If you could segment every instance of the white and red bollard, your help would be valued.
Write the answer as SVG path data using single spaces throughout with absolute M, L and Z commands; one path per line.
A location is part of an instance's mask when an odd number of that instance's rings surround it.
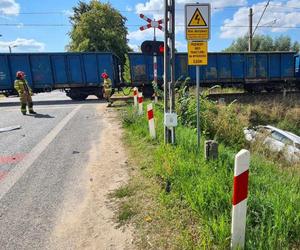
M 242 149 L 235 157 L 234 180 L 233 193 L 232 206 L 233 204 L 232 215 L 231 240 L 231 249 L 243 249 L 245 242 L 246 217 L 247 208 L 248 188 L 249 167 L 250 163 L 250 153 L 248 150 Z
M 141 115 L 143 114 L 143 97 L 142 93 L 138 93 L 138 103 L 139 109 L 138 110 L 138 114 Z
M 156 138 L 155 124 L 154 119 L 153 104 L 151 103 L 147 105 L 147 112 L 149 127 L 150 136 L 153 138 Z
M 134 105 L 134 107 L 137 107 L 138 105 L 138 88 L 136 87 L 134 87 L 133 90 Z

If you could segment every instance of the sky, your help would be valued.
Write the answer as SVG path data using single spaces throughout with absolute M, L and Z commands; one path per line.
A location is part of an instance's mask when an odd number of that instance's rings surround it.
M 72 7 L 77 5 L 78 0 L 0 0 L 0 36 L 0 52 L 8 52 L 10 45 L 12 52 L 61 52 L 65 51 L 65 47 L 69 42 L 68 32 L 72 29 L 68 18 L 72 13 Z M 268 1 L 250 0 L 207 0 L 197 2 L 202 3 L 211 3 L 212 10 L 211 19 L 211 38 L 208 44 L 209 51 L 221 51 L 227 47 L 238 37 L 247 34 L 248 28 L 249 8 L 253 7 L 253 28 L 255 28 L 260 18 L 260 23 L 254 34 L 265 34 L 273 37 L 277 37 L 281 35 L 287 35 L 291 37 L 293 41 L 300 41 L 300 0 L 280 0 L 270 1 L 263 16 L 262 15 L 264 9 Z M 163 7 L 164 0 L 108 0 L 100 2 L 110 2 L 112 6 L 120 11 L 122 15 L 127 18 L 127 22 L 129 46 L 137 51 L 143 41 L 153 39 L 153 29 L 149 29 L 141 32 L 139 28 L 147 23 L 138 16 L 142 13 L 151 19 L 155 18 L 157 20 L 163 17 L 164 5 Z M 178 51 L 187 51 L 187 45 L 184 32 L 184 5 L 187 3 L 194 3 L 197 1 L 183 0 L 175 0 L 176 4 L 176 47 Z M 163 40 L 163 32 L 157 31 L 158 40 Z

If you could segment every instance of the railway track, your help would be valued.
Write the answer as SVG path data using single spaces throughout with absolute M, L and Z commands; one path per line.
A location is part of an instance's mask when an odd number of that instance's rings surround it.
M 291 91 L 287 92 L 281 92 L 275 93 L 277 92 L 271 93 L 266 92 L 258 93 L 232 93 L 214 94 L 210 94 L 207 96 L 210 100 L 223 102 L 228 103 L 235 101 L 242 103 L 272 102 L 276 101 L 277 102 L 285 102 L 300 103 L 300 91 Z

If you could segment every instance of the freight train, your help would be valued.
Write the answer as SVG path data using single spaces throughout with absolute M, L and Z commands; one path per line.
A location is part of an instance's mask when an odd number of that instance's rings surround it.
M 20 70 L 26 72 L 28 82 L 35 93 L 49 91 L 57 89 L 63 89 L 70 98 L 74 100 L 82 100 L 86 99 L 88 95 L 95 95 L 101 99 L 102 97 L 102 85 L 103 81 L 100 76 L 102 72 L 107 72 L 112 80 L 113 88 L 119 88 L 123 86 L 120 61 L 113 53 L 96 52 L 88 53 L 70 53 L 26 53 L 0 54 L 0 92 L 8 95 L 14 93 L 14 89 L 13 85 L 15 77 L 15 73 Z M 208 58 L 208 66 L 200 66 L 200 85 L 204 87 L 210 87 L 216 85 L 244 88 L 247 91 L 252 92 L 265 90 L 268 91 L 277 91 L 286 88 L 296 88 L 300 89 L 300 55 L 297 55 L 293 52 L 247 52 L 245 53 L 209 53 Z M 131 72 L 131 82 L 129 86 L 136 86 L 143 89 L 144 93 L 151 94 L 153 91 L 152 85 L 153 77 L 153 57 L 139 53 L 128 53 Z M 191 80 L 191 84 L 195 84 L 196 74 L 196 70 L 194 66 L 187 66 L 187 53 L 176 53 L 175 58 L 175 76 L 178 82 L 185 80 L 189 76 Z M 163 82 L 163 56 L 158 56 L 158 82 L 161 86 Z
M 259 92 L 263 90 L 270 91 L 277 91 L 286 88 L 300 88 L 300 55 L 295 55 L 295 52 L 257 52 L 235 53 L 221 53 L 208 53 L 208 66 L 200 66 L 200 85 L 203 87 L 210 87 L 215 85 L 219 85 L 223 87 L 236 87 L 243 88 L 249 92 Z M 131 78 L 132 82 L 138 85 L 143 85 L 150 86 L 153 79 L 153 61 L 152 56 L 144 55 L 140 53 L 129 53 L 129 57 L 131 70 Z M 196 67 L 187 65 L 187 53 L 176 53 L 175 58 L 175 79 L 180 81 L 190 77 L 192 85 L 196 83 Z M 158 81 L 161 85 L 163 81 L 163 56 L 158 56 Z
M 95 95 L 101 99 L 102 97 L 102 86 L 103 80 L 100 73 L 107 72 L 111 78 L 113 87 L 119 86 L 120 82 L 119 58 L 112 53 L 100 53 L 96 52 L 94 53 L 24 53 L 0 54 L 0 92 L 8 95 L 14 93 L 14 81 L 16 72 L 20 70 L 25 72 L 28 83 L 35 93 L 44 92 L 58 89 L 62 89 L 66 91 L 67 96 L 74 100 L 82 100 L 86 99 L 88 95 Z

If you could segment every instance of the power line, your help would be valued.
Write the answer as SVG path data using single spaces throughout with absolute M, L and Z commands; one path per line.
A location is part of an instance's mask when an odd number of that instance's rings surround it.
M 72 27 L 72 25 L 70 24 L 49 24 L 29 23 L 25 24 L 21 23 L 0 23 L 0 26 L 19 27 Z M 300 29 L 300 26 L 284 26 L 276 25 L 278 26 L 270 25 L 261 25 L 256 27 L 263 28 L 273 28 L 292 29 Z M 230 28 L 246 28 L 249 26 L 245 25 L 225 25 L 220 27 Z M 128 24 L 125 26 L 130 27 L 139 27 L 143 25 L 144 24 Z M 175 26 L 179 27 L 183 27 L 186 25 L 181 24 L 177 24 Z M 219 27 L 221 26 L 219 25 L 210 25 L 213 27 Z
M 46 11 L 26 12 L 20 12 L 17 14 L 22 15 L 46 15 L 63 14 L 67 14 L 68 11 L 70 11 L 71 14 L 73 12 L 69 10 L 58 10 L 59 11 Z M 216 7 L 212 7 L 212 9 L 220 10 L 225 9 L 231 9 L 244 8 L 248 8 L 251 6 L 242 5 L 238 5 L 236 6 L 232 6 Z M 269 3 L 268 5 L 275 8 L 286 9 L 296 10 L 300 10 L 300 7 L 296 6 L 284 6 L 280 5 L 272 4 Z M 161 12 L 164 10 L 162 9 L 145 9 L 147 10 L 142 10 L 142 12 Z M 116 9 L 120 12 L 129 13 L 137 12 L 137 10 L 136 9 L 128 10 L 120 10 Z M 184 8 L 179 8 L 181 9 L 175 9 L 178 11 L 184 11 Z
M 17 24 L 13 23 L 5 23 L 3 24 L 4 23 L 0 24 L 0 26 L 4 26 L 21 27 L 60 27 L 58 26 L 65 27 L 69 27 L 73 25 L 70 24 L 36 24 L 38 23 L 30 24 L 31 23 L 25 24 L 21 23 Z
M 60 11 L 46 11 L 28 12 L 20 12 L 17 14 L 22 15 L 53 15 L 57 14 L 60 15 L 64 14 L 63 15 L 67 14 L 67 11 L 69 10 L 64 10 Z M 212 7 L 212 9 L 234 9 L 242 7 L 245 7 L 243 6 L 227 6 L 225 7 Z M 146 10 L 142 10 L 142 12 L 162 12 L 165 10 L 161 9 L 150 9 Z M 123 13 L 133 13 L 137 12 L 137 11 L 133 9 L 131 10 L 120 10 L 116 9 L 120 12 Z M 181 8 L 183 9 L 175 9 L 178 11 L 184 11 L 185 9 Z M 72 13 L 72 11 L 69 12 Z M 89 12 L 91 12 L 90 10 Z
M 260 18 L 253 32 L 252 36 L 254 36 L 255 32 L 256 31 L 258 26 L 260 23 L 260 22 L 262 19 L 268 6 L 270 2 L 270 0 L 268 0 L 267 4 L 266 4 L 261 16 L 260 17 Z
M 278 28 L 282 29 L 280 28 L 285 29 L 300 29 L 300 26 L 282 26 L 266 25 L 257 26 L 260 28 Z M 221 26 L 224 27 L 231 27 L 235 28 L 236 27 L 236 28 L 240 27 L 241 28 L 245 27 L 245 28 L 247 27 L 248 29 L 248 26 L 227 26 L 227 25 L 225 26 Z
M 293 9 L 299 10 L 300 8 L 300 7 L 296 6 L 285 6 L 273 4 L 269 4 L 269 6 L 274 7 L 280 8 L 280 9 L 284 8 L 288 9 L 292 9 L 295 10 Z

